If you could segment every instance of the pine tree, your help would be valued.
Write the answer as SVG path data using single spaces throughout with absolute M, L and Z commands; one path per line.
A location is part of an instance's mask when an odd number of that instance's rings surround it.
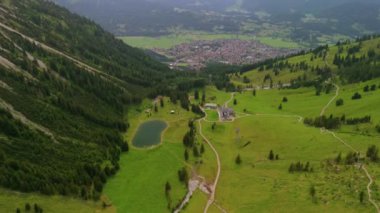
M 31 205 L 28 203 L 26 203 L 25 206 L 25 211 L 30 211 L 31 209 Z
M 375 162 L 379 159 L 378 154 L 378 149 L 375 145 L 371 145 L 373 146 L 370 146 L 367 150 L 366 156 L 372 161 Z
M 240 156 L 241 155 L 237 155 L 236 160 L 235 158 L 235 162 L 238 166 L 239 165 L 242 163 L 242 160 Z
M 295 171 L 295 167 L 294 163 L 290 163 L 292 164 L 289 166 L 289 170 L 288 168 L 289 173 L 293 173 Z
M 204 145 L 202 144 L 200 149 L 200 153 L 203 154 L 205 151 Z
M 166 182 L 165 187 L 165 195 L 168 197 L 171 190 L 171 186 L 169 182 Z
M 336 156 L 335 161 L 338 165 L 342 160 L 342 153 L 339 153 L 337 157 Z
M 316 194 L 316 190 L 314 186 L 312 185 L 309 190 L 309 192 L 312 198 L 314 198 Z
M 194 98 L 195 100 L 199 100 L 199 92 L 200 91 L 196 90 L 194 92 Z
M 364 200 L 365 194 L 362 190 L 359 195 L 359 199 L 360 203 L 364 203 Z
M 199 157 L 200 156 L 197 146 L 194 146 L 193 149 L 193 156 L 195 157 Z
M 274 160 L 275 158 L 275 154 L 274 156 L 273 150 L 270 150 L 270 152 L 268 156 L 269 161 L 270 160 Z
M 160 105 L 162 109 L 164 106 L 164 99 L 162 97 L 160 100 Z

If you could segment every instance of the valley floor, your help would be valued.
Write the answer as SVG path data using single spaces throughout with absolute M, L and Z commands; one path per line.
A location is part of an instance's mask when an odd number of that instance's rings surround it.
M 330 165 L 329 160 L 335 159 L 338 154 L 342 153 L 343 158 L 353 149 L 358 150 L 363 157 L 368 147 L 376 143 L 380 137 L 371 125 L 344 126 L 333 135 L 327 131 L 303 125 L 303 117 L 317 117 L 325 107 L 325 114 L 339 116 L 344 113 L 349 117 L 371 115 L 373 124 L 380 123 L 380 115 L 375 105 L 380 104 L 375 91 L 364 95 L 363 100 L 355 101 L 350 99 L 353 92 L 362 90 L 363 85 L 380 82 L 373 81 L 354 85 L 342 86 L 337 96 L 335 91 L 317 97 L 313 88 L 306 88 L 294 90 L 259 90 L 254 97 L 251 91 L 234 94 L 238 105 L 228 104 L 241 116 L 232 122 L 219 122 L 214 112 L 207 109 L 207 118 L 200 121 L 204 138 L 198 133 L 195 143 L 204 145 L 205 151 L 201 157 L 190 156 L 190 160 L 186 162 L 183 157 L 182 139 L 187 130 L 187 120 L 194 117 L 191 113 L 182 110 L 179 117 L 173 118 L 167 113 L 175 107 L 168 102 L 164 108 L 148 119 L 141 111 L 149 105 L 142 106 L 129 117 L 133 120 L 132 127 L 145 120 L 160 118 L 169 122 L 170 127 L 164 134 L 164 143 L 154 149 L 142 150 L 134 149 L 122 158 L 121 164 L 122 170 L 107 186 L 105 192 L 119 211 L 132 210 L 148 211 L 153 208 L 160 212 L 167 212 L 168 201 L 164 194 L 164 185 L 167 180 L 172 184 L 172 204 L 179 202 L 185 194 L 186 188 L 178 181 L 177 172 L 183 165 L 194 175 L 205 177 L 207 185 L 212 186 L 218 174 L 217 156 L 206 142 L 205 138 L 211 142 L 220 159 L 220 177 L 215 189 L 215 200 L 207 212 L 298 212 L 302 211 L 313 212 L 375 212 L 380 199 L 380 193 L 376 180 L 380 173 L 379 165 L 365 161 L 365 167 L 374 182 L 370 185 L 369 177 L 359 165 Z M 183 212 L 203 212 L 210 196 L 197 189 Z M 206 89 L 207 101 L 221 105 L 231 98 L 231 94 L 210 87 Z M 308 163 L 313 172 L 289 173 L 289 166 L 296 162 Z M 343 98 L 346 105 L 339 107 L 335 106 L 335 98 Z M 271 150 L 278 156 L 279 160 L 267 160 Z M 290 101 L 282 103 L 283 110 L 277 109 L 284 96 Z M 375 205 L 368 200 L 368 184 Z M 365 194 L 364 202 L 360 203 L 359 198 L 361 191 Z M 239 154 L 242 164 L 238 165 L 234 161 Z M 314 198 L 309 194 L 312 186 L 315 190 Z M 133 136 L 133 130 L 126 137 L 130 141 Z
M 378 96 L 379 90 L 363 94 L 363 99 L 355 101 L 350 98 L 354 92 L 361 91 L 366 84 L 380 84 L 379 79 L 369 82 L 347 86 L 341 86 L 337 97 L 335 91 L 316 97 L 314 88 L 304 88 L 293 90 L 257 90 L 256 97 L 249 91 L 234 94 L 231 100 L 231 94 L 210 87 L 206 89 L 207 101 L 221 105 L 227 102 L 239 116 L 232 122 L 219 122 L 216 111 L 206 110 L 207 118 L 199 120 L 204 138 L 200 134 L 198 122 L 196 141 L 197 146 L 204 145 L 204 153 L 199 157 L 195 157 L 189 151 L 189 160 L 185 162 L 184 155 L 183 137 L 188 130 L 188 120 L 196 118 L 194 114 L 182 109 L 165 98 L 164 107 L 158 107 L 158 111 L 147 115 L 146 110 L 153 107 L 152 101 L 147 100 L 142 104 L 129 109 L 128 119 L 132 126 L 124 138 L 130 143 L 139 125 L 145 121 L 157 119 L 167 121 L 168 127 L 163 134 L 163 140 L 160 145 L 145 149 L 132 147 L 129 153 L 122 155 L 120 162 L 121 170 L 109 180 L 104 190 L 104 200 L 108 200 L 113 205 L 103 209 L 101 203 L 87 202 L 59 197 L 48 197 L 37 195 L 26 195 L 4 191 L 1 209 L 12 211 L 18 208 L 23 209 L 26 202 L 38 203 L 48 212 L 64 212 L 68 209 L 75 209 L 79 212 L 149 212 L 153 209 L 157 212 L 168 212 L 181 202 L 187 191 L 186 186 L 178 180 L 178 171 L 185 167 L 191 177 L 201 176 L 209 186 L 213 186 L 218 175 L 217 152 L 220 163 L 220 175 L 215 190 L 215 199 L 212 203 L 209 195 L 197 189 L 182 212 L 204 212 L 207 203 L 211 203 L 208 212 L 369 212 L 375 212 L 380 200 L 380 192 L 377 180 L 380 174 L 378 164 L 364 161 L 365 167 L 373 181 L 371 185 L 367 174 L 358 165 L 331 165 L 329 160 L 335 159 L 340 152 L 343 158 L 353 149 L 358 150 L 363 157 L 368 147 L 379 141 L 380 135 L 374 130 L 373 126 L 380 123 L 379 101 Z M 327 131 L 304 125 L 302 119 L 306 117 L 317 117 L 324 107 L 326 115 L 340 116 L 344 113 L 348 117 L 372 115 L 372 123 L 349 126 L 343 126 L 335 132 L 336 138 Z M 308 163 L 313 172 L 289 173 L 289 166 L 296 162 Z M 339 107 L 335 106 L 335 98 L 345 99 L 345 104 Z M 269 160 L 268 156 L 271 150 L 278 156 L 278 160 Z M 165 196 L 165 185 L 168 181 L 171 186 L 169 196 Z M 368 186 L 375 205 L 369 201 Z M 239 154 L 242 163 L 236 165 L 236 158 Z M 359 196 L 364 192 L 364 202 L 360 203 Z M 309 192 L 312 187 L 316 191 L 313 198 Z M 209 140 L 216 152 L 206 143 L 205 139 Z M 282 102 L 283 97 L 287 97 L 288 102 Z M 232 99 L 236 99 L 237 105 L 233 104 Z M 281 102 L 282 110 L 277 109 Z M 331 100 L 331 105 L 326 106 Z

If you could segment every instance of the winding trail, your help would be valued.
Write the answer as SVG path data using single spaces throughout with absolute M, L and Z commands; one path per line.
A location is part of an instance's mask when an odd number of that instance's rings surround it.
M 324 106 L 320 114 L 320 116 L 322 116 L 326 113 L 325 112 L 328 108 L 339 95 L 340 87 L 338 85 L 334 84 L 333 84 L 336 88 L 336 93 L 334 97 L 329 101 L 327 105 Z
M 375 200 L 372 199 L 371 188 L 371 186 L 373 183 L 374 182 L 372 177 L 369 173 L 364 164 L 360 164 L 357 166 L 363 170 L 367 177 L 369 181 L 369 182 L 367 185 L 367 189 L 368 199 L 371 204 L 375 207 L 377 212 L 380 213 L 380 209 L 378 205 Z M 335 133 L 324 128 L 321 128 L 321 133 L 326 133 L 330 134 L 351 150 L 357 153 L 360 153 L 360 151 L 354 148 L 341 138 L 336 135 Z M 339 95 L 339 91 L 340 89 L 338 85 L 334 84 L 334 85 L 336 88 L 336 94 L 321 111 L 320 116 L 322 116 L 326 113 L 325 112 L 327 109 L 331 104 Z
M 221 170 L 221 166 L 220 159 L 219 155 L 217 151 L 210 141 L 205 137 L 202 131 L 202 122 L 200 122 L 204 119 L 200 119 L 199 121 L 198 119 L 199 129 L 199 133 L 200 135 L 203 139 L 210 147 L 214 153 L 216 157 L 217 163 L 217 172 L 214 183 L 213 183 L 212 187 L 212 191 L 208 201 L 204 209 L 204 213 L 207 213 L 209 208 L 213 203 L 215 200 L 215 195 L 216 189 L 220 176 Z
M 380 212 L 380 209 L 377 203 L 372 199 L 371 190 L 371 185 L 373 184 L 373 180 L 367 169 L 366 170 L 365 165 L 362 165 L 361 167 L 363 171 L 364 171 L 367 176 L 369 180 L 369 182 L 367 186 L 368 198 L 369 201 L 373 204 L 376 209 L 378 213 Z
M 205 117 L 201 119 L 198 120 L 199 128 L 199 133 L 203 139 L 210 147 L 214 153 L 216 157 L 217 163 L 217 173 L 214 182 L 212 186 L 212 191 L 208 201 L 204 209 L 204 213 L 207 213 L 210 206 L 214 203 L 215 199 L 216 188 L 220 177 L 221 171 L 221 164 L 219 155 L 217 151 L 213 145 L 204 135 L 202 131 L 202 122 L 200 121 L 206 121 L 207 115 L 207 114 L 204 110 L 205 116 Z M 228 100 L 224 103 L 224 107 L 228 107 L 228 104 L 233 100 L 235 93 L 231 93 L 231 96 L 229 100 Z M 222 209 L 220 206 L 218 207 L 221 209 Z M 225 210 L 222 212 L 226 212 Z

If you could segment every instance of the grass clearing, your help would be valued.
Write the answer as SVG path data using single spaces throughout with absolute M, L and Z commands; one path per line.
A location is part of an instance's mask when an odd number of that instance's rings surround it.
M 295 90 L 258 90 L 256 98 L 248 91 L 235 95 L 238 103 L 235 107 L 230 104 L 237 112 L 241 112 L 245 109 L 251 116 L 238 119 L 231 123 L 217 123 L 216 128 L 212 131 L 211 123 L 203 122 L 203 131 L 207 138 L 211 140 L 220 155 L 222 162 L 222 169 L 221 178 L 217 188 L 216 199 L 220 205 L 229 212 L 298 212 L 302 211 L 311 212 L 324 212 L 328 211 L 341 212 L 374 212 L 373 207 L 367 200 L 361 205 L 358 198 L 360 191 L 365 191 L 368 180 L 362 171 L 351 166 L 339 166 L 339 170 L 334 172 L 326 170 L 325 160 L 334 158 L 340 153 L 347 154 L 350 150 L 329 134 L 321 134 L 320 129 L 305 126 L 296 116 L 292 117 L 287 115 L 299 115 L 305 117 L 313 117 L 318 116 L 321 110 L 334 95 L 334 90 L 329 94 L 324 94 L 316 97 L 314 88 L 302 88 Z M 349 132 L 339 131 L 337 134 L 355 148 L 365 154 L 367 148 L 379 138 L 378 134 L 374 135 L 365 135 L 350 131 Z M 309 162 L 315 171 L 311 173 L 289 174 L 288 169 L 290 164 L 299 161 L 304 163 Z M 368 104 L 365 100 L 359 100 L 356 106 L 348 103 L 347 108 L 354 106 L 352 116 L 367 115 L 361 109 Z M 342 96 L 349 96 L 353 91 L 359 90 L 365 83 L 358 86 L 348 86 L 342 88 Z M 230 97 L 226 93 L 209 89 L 214 96 L 220 97 L 219 102 L 227 101 Z M 280 160 L 274 161 L 267 160 L 270 149 L 279 155 Z M 317 193 L 315 203 L 309 194 L 310 185 L 315 185 Z M 380 170 L 376 166 L 371 164 L 369 168 L 372 175 L 380 174 Z M 379 200 L 379 187 L 375 184 L 372 188 L 374 198 Z M 375 108 L 366 112 L 371 114 L 376 121 L 380 118 Z M 240 166 L 235 164 L 235 159 L 238 154 L 241 156 L 243 162 Z M 288 102 L 283 104 L 283 110 L 279 110 L 278 106 L 286 95 Z M 368 101 L 377 104 L 377 100 L 369 99 L 376 96 L 367 94 Z M 331 105 L 327 113 L 335 111 L 335 106 Z M 199 198 L 195 198 L 195 202 L 199 203 Z
M 112 202 L 118 212 L 150 212 L 153 208 L 155 212 L 168 212 L 168 201 L 165 195 L 165 185 L 167 181 L 171 184 L 172 189 L 170 193 L 170 197 L 172 201 L 172 205 L 176 205 L 183 197 L 186 193 L 186 186 L 179 182 L 177 171 L 186 165 L 183 155 L 184 149 L 182 143 L 182 139 L 188 129 L 188 120 L 195 116 L 191 113 L 184 110 L 179 106 L 171 104 L 165 97 L 164 108 L 158 106 L 158 112 L 154 112 L 152 101 L 148 100 L 144 101 L 143 104 L 134 107 L 129 110 L 128 119 L 130 122 L 130 128 L 124 139 L 130 142 L 140 124 L 148 120 L 162 120 L 168 122 L 168 128 L 163 134 L 163 140 L 161 144 L 152 148 L 145 149 L 141 149 L 131 146 L 130 152 L 121 156 L 120 163 L 120 171 L 112 178 L 108 182 L 105 188 L 104 193 Z M 150 116 L 145 111 L 151 109 L 152 115 Z M 171 110 L 175 110 L 175 114 L 170 114 Z
M 32 206 L 36 203 L 42 208 L 44 212 L 67 213 L 67 212 L 90 213 L 96 212 L 107 213 L 114 213 L 116 209 L 112 208 L 103 209 L 101 202 L 85 201 L 78 199 L 71 198 L 59 196 L 47 196 L 34 193 L 25 193 L 15 192 L 8 190 L 4 189 L 0 189 L 0 206 L 1 212 L 16 212 L 16 208 L 20 208 L 21 212 L 24 212 L 25 204 L 28 203 Z

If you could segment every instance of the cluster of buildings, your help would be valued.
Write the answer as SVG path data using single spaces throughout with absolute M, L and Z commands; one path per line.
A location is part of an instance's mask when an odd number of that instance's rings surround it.
M 206 103 L 204 106 L 205 109 L 213 110 L 217 110 L 219 115 L 219 119 L 222 121 L 229 121 L 234 119 L 235 115 L 235 113 L 233 109 L 226 106 L 218 106 L 217 104 L 211 103 Z
M 197 41 L 181 44 L 167 50 L 156 50 L 169 56 L 175 60 L 172 64 L 174 69 L 176 64 L 185 64 L 193 70 L 198 70 L 206 66 L 208 63 L 213 62 L 237 65 L 256 63 L 267 59 L 282 56 L 291 53 L 290 50 L 274 48 L 263 44 L 255 40 L 248 40 L 229 39 L 225 40 Z

